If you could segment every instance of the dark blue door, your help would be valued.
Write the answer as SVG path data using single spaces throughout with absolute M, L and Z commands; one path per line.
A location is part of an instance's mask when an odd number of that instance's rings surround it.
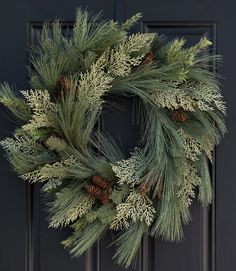
M 34 43 L 36 30 L 41 30 L 43 20 L 51 20 L 59 17 L 63 19 L 65 27 L 69 29 L 74 19 L 76 7 L 82 5 L 93 11 L 104 11 L 105 17 L 117 19 L 121 22 L 135 13 L 142 12 L 144 16 L 132 31 L 155 32 L 166 35 L 168 39 L 184 35 L 190 44 L 195 42 L 203 35 L 207 35 L 214 43 L 214 51 L 224 56 L 224 64 L 220 71 L 225 78 L 223 91 L 228 107 L 228 115 L 227 124 L 229 132 L 222 144 L 216 149 L 212 171 L 212 180 L 214 191 L 214 200 L 210 209 L 202 209 L 196 201 L 192 208 L 193 219 L 189 226 L 185 228 L 185 241 L 180 244 L 172 244 L 144 237 L 137 262 L 137 271 L 234 271 L 236 267 L 236 250 L 234 245 L 236 241 L 236 214 L 235 210 L 236 202 L 235 192 L 236 188 L 236 172 L 235 163 L 236 146 L 235 142 L 236 134 L 236 125 L 234 121 L 236 117 L 236 93 L 234 89 L 236 84 L 235 68 L 236 58 L 235 50 L 236 46 L 236 38 L 234 34 L 234 27 L 236 23 L 236 2 L 232 0 L 144 0 L 89 0 L 85 1 L 65 0 L 1 0 L 0 7 L 0 29 L 1 45 L 0 58 L 0 81 L 7 81 L 15 84 L 18 89 L 27 89 L 27 52 L 26 48 Z M 40 198 L 39 187 L 29 185 L 18 180 L 1 153 L 0 216 L 0 271 L 107 271 L 124 270 L 112 263 L 113 252 L 109 245 L 112 238 L 112 234 L 107 234 L 94 248 L 81 258 L 71 260 L 67 253 L 59 243 L 67 235 L 66 231 L 48 229 Z M 110 131 L 114 136 L 118 136 L 127 150 L 132 148 L 137 137 L 137 127 L 131 126 L 131 107 L 132 101 L 128 100 L 123 103 L 123 109 L 110 109 L 109 114 L 104 115 L 104 127 Z M 1 116 L 1 127 L 0 134 L 1 138 L 5 137 L 10 134 L 15 124 L 10 125 L 8 120 Z

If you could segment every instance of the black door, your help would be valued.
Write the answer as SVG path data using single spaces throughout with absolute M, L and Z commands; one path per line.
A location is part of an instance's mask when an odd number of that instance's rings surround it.
M 103 10 L 106 18 L 114 18 L 121 22 L 135 13 L 142 12 L 144 16 L 140 23 L 135 27 L 134 31 L 155 32 L 166 35 L 169 39 L 179 36 L 185 36 L 189 44 L 196 42 L 203 35 L 207 35 L 213 42 L 215 51 L 224 56 L 224 64 L 220 71 L 225 78 L 223 91 L 228 107 L 228 115 L 227 124 L 229 132 L 221 145 L 216 149 L 212 171 L 212 180 L 214 191 L 214 201 L 210 209 L 202 209 L 196 201 L 192 208 L 192 221 L 189 226 L 185 228 L 185 241 L 180 244 L 167 243 L 144 237 L 136 266 L 138 271 L 231 271 L 236 270 L 236 251 L 235 247 L 236 237 L 236 213 L 234 209 L 236 202 L 235 192 L 236 186 L 235 178 L 236 172 L 235 165 L 236 142 L 236 125 L 233 120 L 236 116 L 236 93 L 234 89 L 236 82 L 235 70 L 236 56 L 235 52 L 236 40 L 234 29 L 236 22 L 236 2 L 232 0 L 135 0 L 89 0 L 85 1 L 65 0 L 1 0 L 0 7 L 0 35 L 1 39 L 0 64 L 0 81 L 7 81 L 15 84 L 18 89 L 27 89 L 27 46 L 34 43 L 36 30 L 42 28 L 42 21 L 58 18 L 63 18 L 66 28 L 70 29 L 77 5 L 87 6 L 89 10 L 98 11 Z M 19 181 L 8 165 L 1 152 L 0 241 L 0 271 L 7 271 L 97 271 L 114 271 L 123 269 L 112 264 L 113 251 L 108 245 L 113 237 L 108 233 L 91 251 L 78 259 L 71 259 L 59 243 L 67 235 L 66 231 L 48 229 L 40 198 L 39 188 Z M 136 137 L 137 131 L 131 126 L 130 101 L 125 102 L 125 110 L 111 110 L 108 118 L 105 117 L 105 125 L 114 135 L 118 134 L 123 144 L 127 149 L 131 147 Z M 15 124 L 10 124 L 6 118 L 1 117 L 1 138 L 9 135 Z

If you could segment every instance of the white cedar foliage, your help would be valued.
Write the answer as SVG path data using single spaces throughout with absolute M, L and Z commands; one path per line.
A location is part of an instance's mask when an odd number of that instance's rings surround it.
M 48 181 L 43 185 L 42 190 L 46 192 L 49 192 L 55 189 L 62 184 L 62 180 L 60 179 L 52 179 Z
M 79 97 L 84 100 L 88 101 L 92 108 L 93 107 L 98 107 L 100 106 L 102 102 L 101 98 L 111 87 L 111 83 L 113 79 L 113 78 L 104 71 L 105 67 L 106 59 L 104 54 L 91 66 L 90 70 L 85 73 L 81 75 L 81 77 L 78 88 L 79 92 Z
M 42 127 L 51 127 L 51 124 L 48 118 L 48 113 L 51 111 L 55 111 L 56 106 L 55 105 L 55 104 L 50 101 L 50 95 L 48 91 L 46 90 L 24 90 L 26 91 L 21 91 L 22 94 L 25 98 L 28 105 L 32 110 L 33 113 L 30 120 L 28 124 L 25 124 L 22 128 L 27 131 L 30 132 Z
M 187 90 L 190 94 L 193 100 L 195 100 L 196 105 L 200 110 L 205 111 L 214 111 L 214 107 L 218 108 L 221 112 L 226 113 L 226 106 L 222 95 L 219 91 L 219 90 L 212 87 L 208 85 L 200 83 L 196 84 L 198 85 L 194 84 L 192 85 L 187 87 Z
M 195 111 L 197 108 L 202 111 L 214 111 L 216 107 L 218 109 L 225 114 L 226 112 L 226 106 L 221 93 L 216 89 L 211 86 L 201 83 L 193 84 L 191 85 L 187 84 L 183 84 L 180 86 L 176 83 L 172 82 L 171 85 L 169 82 L 169 87 L 165 87 L 165 89 L 160 88 L 156 90 L 150 91 L 151 98 L 156 105 L 161 108 L 167 108 L 172 110 L 181 108 L 187 111 Z
M 112 49 L 111 51 L 107 51 L 106 53 L 108 58 L 109 58 L 109 64 L 108 62 L 109 69 L 108 73 L 113 77 L 123 77 L 127 76 L 130 72 L 132 67 L 134 67 L 140 64 L 143 58 L 143 56 L 140 56 L 135 58 L 131 58 L 125 51 L 124 46 L 120 46 L 120 48 L 116 49 Z
M 74 203 L 69 204 L 68 208 L 64 213 L 63 215 L 59 214 L 58 212 L 53 215 L 50 220 L 49 227 L 57 228 L 61 226 L 62 227 L 66 226 L 77 219 L 88 213 L 91 209 L 95 201 L 95 199 L 89 195 L 85 195 L 81 198 L 80 198 L 79 202 L 75 201 Z
M 158 89 L 154 91 L 152 91 L 150 95 L 152 100 L 158 107 L 171 109 L 171 110 L 175 109 L 182 108 L 187 111 L 194 111 L 194 104 L 192 99 L 188 93 L 183 90 L 173 83 L 173 87 L 172 85 L 169 89 L 162 90 L 164 89 Z
M 118 230 L 129 227 L 129 221 L 131 220 L 134 222 L 142 222 L 146 223 L 147 226 L 150 226 L 153 221 L 155 213 L 156 213 L 155 209 L 150 199 L 149 199 L 145 196 L 143 196 L 138 193 L 133 191 L 130 194 L 127 198 L 125 202 L 117 205 L 116 208 L 117 214 L 113 221 L 111 223 L 110 228 L 114 230 Z
M 127 40 L 122 43 L 114 49 L 112 49 L 106 52 L 107 58 L 109 59 L 108 64 L 108 72 L 114 77 L 124 77 L 128 75 L 131 71 L 132 67 L 138 66 L 142 61 L 145 54 L 142 54 L 135 57 L 131 55 L 137 53 L 144 48 L 147 50 L 150 46 L 150 45 L 154 38 L 154 34 L 152 33 L 148 33 L 150 34 L 134 34 L 128 37 Z
M 149 48 L 149 47 L 151 44 L 156 35 L 155 33 L 146 33 L 142 34 L 138 33 L 139 34 L 135 34 L 128 36 L 127 40 L 124 44 L 124 49 L 126 50 L 127 54 L 138 53 L 144 48 Z
M 0 143 L 3 148 L 9 153 L 20 152 L 22 152 L 26 154 L 37 154 L 39 150 L 37 149 L 42 147 L 31 137 L 26 135 L 23 136 L 16 136 L 13 138 L 7 138 L 1 141 Z
M 102 101 L 101 97 L 110 90 L 112 85 L 112 81 L 117 77 L 122 77 L 126 76 L 130 73 L 132 68 L 139 65 L 142 61 L 144 55 L 133 56 L 133 54 L 137 53 L 145 47 L 148 49 L 151 43 L 154 38 L 154 34 L 134 34 L 136 35 L 129 36 L 126 41 L 125 41 L 113 49 L 109 49 L 103 53 L 99 59 L 93 64 L 91 66 L 90 70 L 83 74 L 82 73 L 79 83 L 78 90 L 79 98 L 87 100 L 92 107 L 99 108 L 103 101 Z
M 191 205 L 193 200 L 195 197 L 195 188 L 200 185 L 201 181 L 201 178 L 198 176 L 196 167 L 190 162 L 186 162 L 185 168 L 179 187 L 177 194 L 177 197 L 179 197 L 183 203 L 183 204 L 187 206 L 187 207 Z
M 189 134 L 184 131 L 184 129 L 178 129 L 178 132 L 183 142 L 186 156 L 187 159 L 194 161 L 198 160 L 200 155 L 203 153 L 204 149 L 204 148 L 198 140 L 193 137 Z
M 46 141 L 45 143 L 48 148 L 53 151 L 61 152 L 65 151 L 68 146 L 66 142 L 62 139 L 54 136 L 50 136 Z
M 114 165 L 112 165 L 112 168 L 115 174 L 118 178 L 118 183 L 121 185 L 125 183 L 129 184 L 132 187 L 140 182 L 140 177 L 138 173 L 139 168 L 145 163 L 145 157 L 141 151 L 142 150 L 136 149 L 129 159 L 124 159 L 118 162 Z
M 183 168 L 183 171 L 179 182 L 178 187 L 177 197 L 181 198 L 181 200 L 187 207 L 191 205 L 192 201 L 195 197 L 195 188 L 201 184 L 201 179 L 199 175 L 198 177 L 196 166 L 195 168 L 194 162 L 198 160 L 200 155 L 203 153 L 204 149 L 200 142 L 187 133 L 182 129 L 178 129 L 178 132 L 183 141 L 184 145 L 186 158 L 185 165 Z
M 77 160 L 72 156 L 69 157 L 69 158 L 63 161 L 54 163 L 55 164 L 47 164 L 40 169 L 29 173 L 24 174 L 20 176 L 23 180 L 27 180 L 33 183 L 36 182 L 55 181 L 53 180 L 59 181 L 63 179 L 66 175 L 65 168 L 75 164 Z

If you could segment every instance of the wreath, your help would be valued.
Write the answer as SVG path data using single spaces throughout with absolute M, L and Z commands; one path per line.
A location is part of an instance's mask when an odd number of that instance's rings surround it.
M 183 236 L 183 225 L 189 222 L 190 216 L 189 208 L 196 194 L 203 206 L 209 204 L 212 199 L 212 192 L 209 165 L 214 147 L 226 132 L 224 117 L 226 108 L 220 92 L 218 77 L 215 68 L 220 56 L 210 54 L 210 42 L 205 36 L 193 47 L 186 47 L 184 38 L 180 38 L 170 41 L 154 33 L 129 34 L 130 27 L 141 17 L 139 13 L 120 25 L 112 20 L 102 20 L 100 15 L 93 15 L 79 8 L 72 34 L 65 36 L 59 21 L 49 24 L 45 23 L 37 39 L 37 45 L 31 50 L 30 61 L 30 83 L 33 89 L 16 92 L 7 82 L 1 85 L 0 100 L 22 124 L 15 131 L 13 137 L 4 139 L 1 143 L 12 166 L 22 179 L 34 183 L 41 183 L 45 195 L 48 214 L 49 226 L 54 228 L 70 226 L 73 230 L 72 235 L 62 242 L 73 256 L 78 256 L 87 250 L 108 230 L 117 231 L 113 243 L 116 248 L 114 258 L 117 263 L 128 267 L 132 263 L 144 234 L 179 242 Z M 98 123 L 102 116 L 102 111 L 106 96 L 118 95 L 136 97 L 138 102 L 136 115 L 140 130 L 140 139 L 138 145 L 127 158 L 113 139 L 99 129 Z

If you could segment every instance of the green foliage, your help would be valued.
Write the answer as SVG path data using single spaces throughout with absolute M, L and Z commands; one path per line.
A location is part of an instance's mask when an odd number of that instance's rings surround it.
M 33 171 L 42 166 L 46 164 L 44 163 L 49 163 L 53 162 L 57 159 L 56 158 L 52 153 L 44 152 L 36 154 L 26 154 L 23 152 L 16 151 L 18 152 L 7 153 L 7 157 L 10 163 L 16 172 L 20 175 L 28 174 Z
M 137 22 L 141 17 L 142 19 L 142 14 L 140 13 L 138 13 L 134 15 L 130 18 L 129 18 L 121 25 L 122 29 L 127 30 L 129 30 L 136 22 L 137 24 Z
M 6 83 L 1 84 L 0 87 L 0 103 L 2 103 L 14 116 L 23 121 L 28 121 L 30 117 L 31 113 L 31 111 L 29 107 L 27 105 L 25 101 L 25 100 L 20 97 L 19 96 L 16 91 L 12 90 L 14 89 L 10 87 L 8 83 L 4 82 Z
M 86 225 L 82 230 L 80 234 L 79 233 L 76 227 L 74 233 L 70 238 L 69 238 L 63 242 L 63 244 L 70 248 L 70 254 L 77 257 L 79 256 L 94 245 L 96 241 L 100 239 L 102 235 L 105 231 L 107 227 L 107 225 L 106 224 L 102 224 L 99 220 L 95 220 L 95 221 Z
M 128 35 L 129 28 L 138 21 L 141 15 L 136 14 L 121 25 L 112 20 L 102 20 L 101 14 L 95 15 L 89 14 L 86 10 L 78 9 L 75 25 L 70 36 L 63 35 L 62 25 L 58 20 L 51 24 L 45 23 L 31 52 L 30 82 L 33 89 L 23 91 L 18 95 L 6 82 L 0 86 L 0 101 L 18 119 L 23 121 L 23 125 L 16 130 L 13 137 L 0 141 L 12 166 L 23 180 L 42 183 L 42 189 L 46 198 L 49 226 L 56 228 L 70 226 L 74 232 L 63 243 L 73 256 L 79 256 L 93 245 L 109 229 L 121 231 L 114 243 L 117 248 L 114 258 L 118 264 L 129 267 L 135 257 L 144 233 L 172 241 L 180 241 L 183 237 L 183 225 L 189 222 L 191 217 L 189 209 L 198 190 L 198 198 L 202 205 L 207 205 L 213 200 L 211 181 L 208 164 L 215 146 L 222 138 L 226 132 L 225 122 L 226 108 L 220 89 L 219 77 L 215 70 L 222 57 L 208 53 L 211 42 L 204 37 L 194 46 L 187 48 L 184 39 L 176 39 L 167 43 L 164 37 L 153 33 Z M 113 139 L 100 131 L 104 102 L 109 94 L 136 97 L 135 119 L 140 128 L 140 141 L 128 159 Z M 184 118 L 178 118 L 178 114 L 184 114 Z
M 154 189 L 153 195 L 155 196 L 156 194 L 161 192 L 163 184 L 163 178 L 164 180 L 164 189 L 165 197 L 169 199 L 173 197 L 175 193 L 175 189 L 176 183 L 178 179 L 181 174 L 182 168 L 184 164 L 185 159 L 184 154 L 184 146 L 180 136 L 176 128 L 174 123 L 170 121 L 170 117 L 167 115 L 165 111 L 158 110 L 158 111 L 151 110 L 147 108 L 146 114 L 142 124 L 143 126 L 143 135 L 142 139 L 143 149 L 145 152 L 146 158 L 148 162 L 146 171 L 148 172 L 144 177 L 146 184 Z M 155 133 L 155 137 L 151 136 Z
M 57 104 L 57 113 L 52 118 L 53 124 L 56 131 L 68 142 L 82 153 L 84 152 L 88 144 L 91 134 L 98 119 L 98 111 L 94 109 L 93 111 L 89 111 L 87 102 L 82 100 L 79 101 L 74 91 L 71 91 L 61 102 Z
M 63 243 L 66 247 L 70 249 L 71 255 L 75 256 L 79 256 L 92 246 L 96 241 L 100 239 L 109 226 L 109 225 L 115 214 L 114 209 L 111 205 L 107 205 L 89 213 L 78 220 L 71 226 L 74 230 L 73 235 L 66 239 Z
M 76 243 L 77 237 L 80 236 L 80 235 L 82 231 L 88 224 L 88 222 L 85 216 L 82 217 L 76 220 L 76 222 L 69 226 L 74 230 L 73 235 L 72 235 L 65 240 L 61 242 L 64 247 L 67 248 L 71 247 L 72 245 Z
M 199 191 L 198 198 L 204 207 L 205 206 L 211 203 L 213 195 L 212 194 L 212 190 L 211 179 L 209 171 L 209 165 L 206 157 L 204 156 L 202 156 L 197 163 L 197 165 L 198 173 L 201 178 L 201 182 L 199 186 Z
M 121 186 L 119 185 L 114 187 L 112 192 L 110 196 L 110 198 L 115 205 L 121 204 L 128 196 L 130 192 L 129 187 L 128 185 L 124 184 Z
M 132 224 L 128 229 L 121 233 L 120 237 L 115 241 L 115 245 L 118 247 L 114 256 L 115 257 L 113 257 L 118 264 L 123 265 L 127 268 L 131 265 L 136 255 L 140 245 L 143 235 L 147 230 L 147 226 L 142 223 L 139 224 L 133 223 Z
M 59 153 L 61 153 L 65 152 L 69 153 L 70 148 L 66 142 L 62 139 L 55 136 L 51 136 L 49 137 L 48 137 L 45 143 L 47 147 L 48 147 L 50 151 L 55 151 Z
M 90 51 L 96 53 L 98 56 L 103 53 L 106 49 L 111 47 L 116 44 L 122 42 L 126 37 L 126 31 L 123 31 L 116 22 L 112 21 L 105 21 L 101 20 L 101 13 L 94 15 L 90 14 L 86 11 L 81 10 L 83 9 L 78 9 L 77 11 L 76 22 L 73 31 L 73 42 L 76 48 L 82 55 Z
M 95 173 L 92 168 L 76 159 L 74 156 L 70 156 L 70 157 L 66 159 L 59 162 L 56 162 L 52 164 L 46 164 L 42 167 L 41 168 L 31 172 L 21 175 L 22 180 L 27 180 L 31 182 L 42 182 L 56 180 L 61 180 L 69 178 L 70 179 L 80 179 L 82 180 L 90 177 Z
M 89 213 L 86 214 L 86 218 L 88 222 L 89 223 L 90 223 L 96 220 L 96 219 L 100 220 L 103 224 L 107 224 L 108 225 L 111 221 L 112 218 L 116 215 L 116 211 L 114 207 L 114 206 L 110 205 L 102 206 L 94 210 Z
M 30 74 L 30 81 L 32 88 L 44 90 L 45 89 L 53 93 L 55 93 L 58 85 L 58 81 L 62 73 L 66 72 L 70 66 L 73 66 L 72 61 L 76 61 L 70 58 L 75 57 L 70 54 L 71 48 L 71 44 L 70 40 L 65 39 L 62 34 L 62 29 L 61 25 L 59 21 L 55 21 L 52 25 L 45 23 L 43 27 L 42 33 L 38 33 L 37 46 L 32 48 L 32 51 L 30 61 L 31 65 Z
M 98 154 L 103 157 L 110 163 L 115 163 L 120 160 L 124 157 L 124 154 L 121 149 L 114 141 L 112 138 L 98 131 L 95 131 L 94 135 L 92 135 L 91 140 L 92 147 L 95 148 L 96 152 L 96 154 Z
M 55 193 L 55 197 L 53 201 L 51 201 L 47 204 L 49 215 L 48 220 L 49 218 L 49 226 L 56 228 L 65 226 L 76 220 L 84 215 L 91 210 L 95 200 L 81 191 L 81 186 L 83 189 L 83 184 L 72 183 L 63 188 L 59 191 Z
M 76 22 L 74 27 L 72 36 L 69 38 L 63 36 L 61 22 L 57 21 L 51 25 L 47 23 L 45 23 L 41 34 L 38 35 L 38 46 L 32 49 L 31 63 L 33 68 L 31 71 L 31 84 L 33 88 L 40 89 L 46 89 L 53 93 L 58 89 L 58 82 L 61 74 L 80 73 L 88 70 L 93 63 L 95 61 L 100 57 L 103 52 L 126 39 L 127 34 L 126 30 L 141 16 L 138 14 L 133 17 L 120 27 L 117 22 L 111 21 L 101 21 L 101 14 L 95 15 L 90 14 L 82 9 L 78 9 L 76 18 Z
M 189 209 L 183 201 L 178 197 L 174 197 L 170 200 L 163 198 L 158 207 L 157 210 L 156 220 L 153 225 L 151 231 L 152 236 L 160 237 L 166 240 L 175 241 L 180 241 L 183 237 L 183 231 L 182 224 L 187 224 L 191 218 Z
M 54 154 L 47 151 L 44 148 L 41 144 L 39 144 L 30 136 L 22 135 L 24 136 L 12 138 L 7 138 L 1 141 L 1 146 L 5 149 L 9 161 L 18 174 L 26 174 L 40 167 L 46 163 L 54 162 L 56 158 Z

